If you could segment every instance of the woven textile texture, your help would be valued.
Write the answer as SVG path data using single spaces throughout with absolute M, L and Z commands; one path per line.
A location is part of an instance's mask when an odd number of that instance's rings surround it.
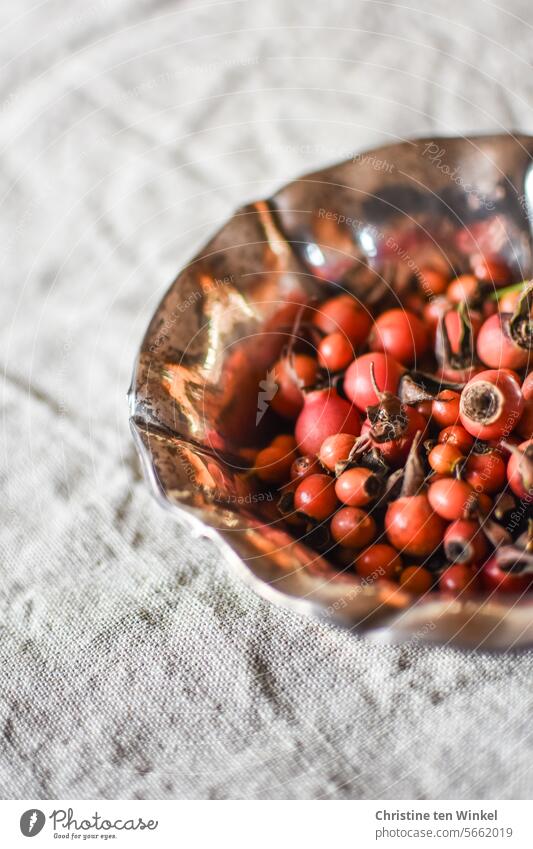
M 234 577 L 214 543 L 192 540 L 186 521 L 177 521 L 158 507 L 141 479 L 128 428 L 126 394 L 135 351 L 152 313 L 175 272 L 239 204 L 268 194 L 297 175 L 378 144 L 418 135 L 533 129 L 533 79 L 530 63 L 533 12 L 529 0 L 510 0 L 501 8 L 491 2 L 360 0 L 271 0 L 98 0 L 90 2 L 3 0 L 0 10 L 0 125 L 2 214 L 0 218 L 0 360 L 3 376 L 0 526 L 0 795 L 5 798 L 530 798 L 533 792 L 533 652 L 495 656 L 416 645 L 385 646 L 315 623 L 261 601 Z

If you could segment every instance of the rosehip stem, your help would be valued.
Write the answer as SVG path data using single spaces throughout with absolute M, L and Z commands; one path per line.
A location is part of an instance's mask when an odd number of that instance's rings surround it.
M 355 440 L 354 444 L 349 453 L 348 457 L 344 460 L 339 461 L 335 466 L 335 475 L 338 477 L 352 464 L 357 456 L 372 448 L 372 442 L 370 436 L 367 434 L 363 434 Z
M 445 390 L 450 390 L 460 393 L 466 384 L 463 382 L 458 382 L 442 380 L 436 380 L 433 375 L 420 371 L 413 371 L 404 375 L 401 379 L 399 392 L 400 398 L 404 403 L 413 405 L 425 400 L 434 400 L 438 394 Z
M 376 380 L 374 363 L 372 360 L 369 365 L 370 378 L 372 387 L 379 401 L 382 401 L 384 397 L 384 394 L 379 388 Z
M 412 443 L 406 463 L 401 491 L 401 497 L 409 497 L 414 495 L 420 490 L 424 483 L 425 479 L 425 472 L 423 464 L 419 454 L 419 446 L 422 433 L 417 431 Z

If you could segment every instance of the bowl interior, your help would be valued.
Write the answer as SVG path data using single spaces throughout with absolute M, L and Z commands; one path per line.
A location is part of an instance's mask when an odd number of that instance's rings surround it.
M 425 266 L 449 268 L 455 275 L 468 271 L 479 256 L 510 267 L 516 280 L 532 276 L 530 209 L 533 202 L 531 160 L 533 138 L 507 135 L 457 139 L 421 139 L 379 149 L 292 182 L 267 201 L 252 202 L 239 210 L 180 273 L 157 308 L 141 346 L 130 391 L 131 424 L 148 479 L 164 506 L 184 508 L 224 540 L 230 561 L 264 594 L 354 627 L 410 634 L 430 619 L 438 624 L 420 639 L 450 639 L 468 645 L 484 631 L 488 645 L 509 644 L 500 627 L 503 619 L 508 630 L 510 604 L 488 598 L 460 605 L 434 599 L 417 603 L 399 588 L 378 584 L 363 586 L 350 573 L 337 570 L 295 535 L 280 517 L 271 489 L 257 485 L 248 471 L 256 450 L 267 442 L 271 433 L 288 428 L 270 406 L 272 387 L 270 368 L 290 338 L 297 316 L 335 291 L 351 291 L 372 312 L 386 304 L 400 305 L 412 276 Z M 526 617 L 519 627 L 530 621 L 528 599 L 513 604 Z M 532 636 L 527 626 L 520 643 Z

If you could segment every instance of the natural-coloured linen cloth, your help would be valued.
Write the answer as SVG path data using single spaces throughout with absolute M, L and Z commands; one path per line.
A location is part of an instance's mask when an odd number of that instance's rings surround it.
M 533 13 L 530 1 L 493 2 L 342 0 L 237 0 L 173 2 L 105 0 L 78 5 L 64 0 L 5 0 L 0 7 L 1 285 L 2 442 L 0 671 L 1 797 L 134 798 L 530 798 L 533 792 L 533 653 L 492 655 L 420 646 L 386 647 L 262 602 L 234 576 L 214 543 L 193 539 L 187 524 L 160 510 L 141 479 L 127 421 L 126 391 L 137 346 L 158 301 L 178 269 L 235 208 L 301 174 L 369 147 L 418 135 L 533 129 L 533 79 L 530 63 Z

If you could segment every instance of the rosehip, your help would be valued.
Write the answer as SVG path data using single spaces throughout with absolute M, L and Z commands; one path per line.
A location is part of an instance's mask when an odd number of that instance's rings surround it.
M 296 440 L 294 436 L 289 434 L 281 434 L 272 439 L 271 445 L 283 448 L 288 451 L 294 451 L 296 448 Z
M 497 560 L 496 556 L 492 556 L 482 567 L 480 571 L 480 576 L 483 588 L 489 591 L 493 591 L 505 594 L 521 594 L 529 589 L 533 581 L 533 575 L 516 573 L 502 569 Z
M 447 559 L 451 562 L 473 564 L 482 562 L 488 552 L 487 542 L 478 522 L 470 520 L 459 519 L 451 523 L 446 529 L 444 535 L 444 548 Z
M 405 552 L 414 557 L 423 557 L 432 553 L 442 542 L 445 524 L 441 517 L 434 512 L 425 494 L 401 497 L 390 504 L 385 517 L 385 529 L 390 543 L 401 552 Z
M 404 365 L 411 365 L 427 351 L 429 346 L 428 332 L 424 324 L 414 313 L 404 309 L 391 309 L 381 314 L 376 320 L 369 336 L 369 346 L 373 351 L 386 353 Z
M 370 546 L 361 552 L 356 558 L 354 563 L 356 570 L 359 575 L 367 580 L 376 580 L 383 579 L 394 580 L 402 569 L 402 561 L 395 549 L 390 546 L 385 544 L 377 543 Z
M 511 336 L 509 324 L 511 314 L 496 313 L 485 320 L 479 332 L 477 340 L 477 353 L 481 361 L 486 365 L 494 369 L 508 368 L 515 369 L 522 369 L 527 365 L 531 355 L 530 350 L 519 346 Z
M 506 464 L 501 454 L 496 450 L 490 450 L 484 453 L 478 453 L 472 452 L 468 459 L 464 473 L 464 478 L 472 487 L 477 492 L 483 492 L 491 494 L 498 492 L 504 487 L 506 476 Z
M 365 411 L 368 406 L 375 404 L 379 401 L 373 386 L 370 367 L 373 362 L 376 382 L 381 392 L 388 391 L 395 395 L 401 377 L 405 370 L 396 360 L 384 353 L 367 353 L 357 358 L 347 369 L 344 381 L 344 389 L 347 396 L 360 410 Z
M 333 479 L 324 474 L 314 474 L 304 479 L 298 486 L 295 492 L 294 499 L 294 505 L 296 510 L 303 513 L 309 517 L 316 520 L 321 521 L 325 519 L 335 511 L 338 502 L 335 493 L 335 484 Z
M 439 367 L 438 375 L 442 380 L 464 383 L 476 373 L 483 369 L 475 361 L 473 353 L 474 337 L 474 329 L 468 308 L 465 304 L 461 304 L 457 311 L 450 311 L 438 323 L 435 336 L 435 354 Z
M 358 437 L 361 426 L 359 415 L 355 407 L 340 397 L 334 388 L 309 392 L 305 397 L 304 406 L 297 419 L 295 429 L 295 434 L 300 452 L 304 453 L 317 454 L 326 437 L 341 432 L 348 433 Z
M 486 440 L 498 439 L 512 431 L 522 412 L 524 405 L 524 399 L 521 393 L 519 384 L 513 376 L 508 371 L 488 370 L 482 372 L 471 379 L 462 392 L 460 402 L 460 415 L 461 423 L 470 434 L 479 439 Z
M 456 309 L 451 309 L 446 312 L 444 319 L 450 342 L 452 352 L 457 355 L 460 351 L 461 338 L 463 329 L 460 312 Z M 466 314 L 471 326 L 474 340 L 475 340 L 483 323 L 483 317 L 476 311 L 467 309 Z
M 355 548 L 362 548 L 370 543 L 374 538 L 376 534 L 376 524 L 373 518 L 364 511 L 356 507 L 344 507 L 337 511 L 331 520 L 330 528 L 332 538 L 338 543 L 344 546 Z
M 439 516 L 450 521 L 466 518 L 476 505 L 477 501 L 475 492 L 466 481 L 451 477 L 437 480 L 430 484 L 428 491 L 428 499 L 433 509 Z
M 339 332 L 346 336 L 353 346 L 360 346 L 366 341 L 372 322 L 370 315 L 355 298 L 348 294 L 342 294 L 329 299 L 318 308 L 313 318 L 313 322 L 323 333 L 328 334 Z
M 392 466 L 397 466 L 403 463 L 406 459 L 412 444 L 415 436 L 418 431 L 424 433 L 427 427 L 427 419 L 413 407 L 404 404 L 404 409 L 407 420 L 407 427 L 404 433 L 396 439 L 388 440 L 384 442 L 372 441 L 373 446 L 380 451 L 384 459 Z M 369 433 L 371 429 L 370 421 L 366 419 L 361 428 L 361 434 Z
M 430 267 L 425 267 L 420 269 L 418 274 L 419 286 L 428 298 L 435 298 L 435 296 L 442 295 L 446 290 L 449 279 L 448 275 L 441 271 Z
M 459 462 L 464 459 L 462 451 L 456 446 L 449 442 L 445 443 L 439 443 L 433 447 L 428 456 L 428 460 L 429 464 L 434 471 L 440 474 L 451 474 Z
M 270 403 L 272 407 L 278 414 L 290 419 L 296 418 L 304 405 L 304 395 L 301 387 L 310 387 L 315 384 L 318 370 L 318 365 L 315 359 L 305 354 L 294 354 L 291 361 L 288 357 L 281 358 L 273 367 L 273 378 L 278 387 Z
M 355 356 L 355 352 L 351 343 L 343 333 L 339 332 L 335 332 L 328 335 L 321 340 L 318 346 L 318 360 L 320 365 L 332 372 L 340 371 L 346 368 L 353 360 Z
M 355 443 L 356 437 L 352 435 L 344 433 L 338 433 L 330 436 L 325 439 L 320 448 L 319 455 L 319 459 L 323 466 L 330 471 L 335 472 L 337 463 L 347 459 Z
M 433 578 L 430 572 L 422 566 L 413 565 L 402 570 L 399 580 L 401 586 L 407 591 L 415 595 L 421 595 L 430 590 L 433 583 Z
M 453 425 L 445 428 L 439 433 L 438 440 L 439 443 L 445 444 L 449 443 L 457 447 L 463 454 L 468 454 L 474 443 L 474 439 L 461 425 Z
M 360 507 L 368 504 L 380 494 L 382 489 L 382 484 L 379 478 L 372 472 L 368 469 L 360 467 L 356 467 L 347 470 L 340 475 L 335 484 L 335 491 L 337 496 L 340 501 L 347 505 Z
M 469 306 L 476 306 L 480 299 L 480 285 L 479 281 L 474 275 L 464 274 L 451 281 L 447 289 L 446 294 L 450 302 L 456 304 L 465 303 Z
M 473 595 L 477 589 L 477 578 L 475 573 L 470 566 L 463 564 L 456 564 L 448 567 L 442 572 L 439 581 L 439 587 L 443 593 L 455 596 L 466 597 Z
M 452 390 L 442 390 L 434 400 L 432 406 L 432 418 L 441 428 L 451 426 L 457 423 L 459 419 L 460 394 Z
M 263 481 L 270 483 L 278 483 L 282 482 L 288 478 L 291 466 L 294 459 L 294 451 L 288 451 L 281 446 L 271 445 L 258 452 L 255 461 L 255 471 L 258 477 Z
M 291 465 L 290 474 L 290 479 L 300 481 L 312 474 L 321 473 L 322 469 L 315 455 L 308 454 L 296 458 Z
M 483 255 L 479 255 L 472 258 L 472 269 L 477 278 L 483 281 L 487 281 L 497 286 L 502 286 L 507 284 L 511 279 L 511 271 L 508 265 L 504 260 L 495 257 L 491 258 Z

